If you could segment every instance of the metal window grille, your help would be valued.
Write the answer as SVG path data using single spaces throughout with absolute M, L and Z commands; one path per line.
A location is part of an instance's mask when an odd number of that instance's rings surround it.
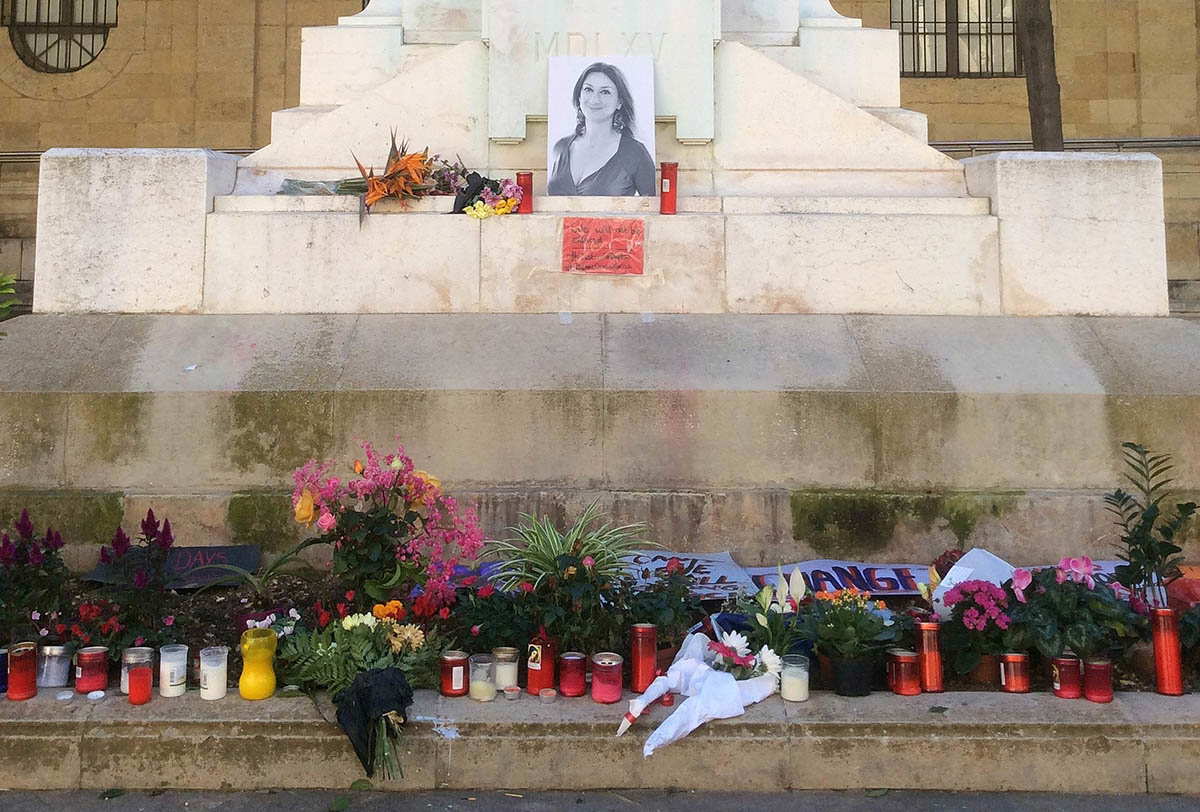
M 900 32 L 902 76 L 925 77 L 981 78 L 1023 76 L 1024 71 L 1018 46 L 1014 0 L 891 0 L 891 26 Z
M 3 23 L 8 26 L 10 41 L 23 63 L 37 71 L 51 73 L 65 73 L 77 71 L 94 61 L 105 47 L 110 30 L 116 26 L 118 0 L 0 0 L 3 4 Z

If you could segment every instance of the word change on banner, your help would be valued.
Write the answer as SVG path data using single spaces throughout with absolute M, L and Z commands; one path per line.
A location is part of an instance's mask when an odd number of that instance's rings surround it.
M 810 593 L 825 591 L 830 592 L 853 587 L 878 597 L 918 595 L 918 584 L 928 582 L 928 566 L 919 564 L 874 564 L 824 559 L 782 565 L 782 572 L 786 579 L 794 569 L 799 569 Z M 746 570 L 757 590 L 768 584 L 774 585 L 781 569 L 777 567 L 753 567 Z
M 645 223 L 640 219 L 592 218 L 566 217 L 563 221 L 563 236 L 562 269 L 564 273 L 575 273 L 621 275 L 642 275 L 644 270 Z
M 735 562 L 729 552 L 710 554 L 680 553 L 675 552 L 646 550 L 636 552 L 625 559 L 629 572 L 640 586 L 655 581 L 658 577 L 656 571 L 664 569 L 670 560 L 676 559 L 684 566 L 684 571 L 694 579 L 693 594 L 702 599 L 724 599 L 736 596 L 740 592 L 756 593 L 757 588 L 745 569 Z

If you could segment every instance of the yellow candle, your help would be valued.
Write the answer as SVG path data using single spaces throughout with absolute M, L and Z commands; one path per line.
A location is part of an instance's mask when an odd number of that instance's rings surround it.
M 497 688 L 493 682 L 486 680 L 473 680 L 470 682 L 469 695 L 472 699 L 485 702 L 494 700 L 497 694 Z

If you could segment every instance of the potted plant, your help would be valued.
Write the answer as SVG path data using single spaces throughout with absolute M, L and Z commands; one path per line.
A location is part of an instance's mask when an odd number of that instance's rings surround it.
M 971 681 L 981 684 L 995 684 L 999 674 L 998 655 L 1012 650 L 1004 638 L 1012 623 L 1009 611 L 1009 595 L 1003 588 L 983 580 L 968 580 L 960 583 L 946 592 L 942 602 L 950 609 L 949 619 L 941 626 L 941 640 L 952 670 L 959 675 L 971 675 Z
M 817 592 L 802 621 L 803 635 L 812 642 L 818 654 L 830 660 L 834 689 L 837 694 L 850 697 L 865 696 L 870 693 L 877 654 L 896 640 L 895 625 L 890 617 L 879 612 L 885 609 L 883 601 L 871 601 L 869 593 L 852 588 L 833 592 Z
M 637 589 L 628 579 L 623 583 L 620 595 L 611 602 L 613 609 L 619 612 L 622 607 L 627 607 L 627 617 L 622 620 L 622 628 L 627 629 L 633 624 L 648 623 L 655 625 L 658 648 L 658 667 L 664 671 L 671 663 L 689 629 L 703 614 L 703 607 L 699 599 L 693 594 L 694 580 L 678 558 L 671 558 L 666 565 L 655 572 L 656 581 Z
M 1137 640 L 1145 621 L 1108 586 L 1095 580 L 1096 567 L 1088 557 L 1063 558 L 1057 567 L 1037 571 L 1017 570 L 1010 584 L 1016 601 L 1012 608 L 1012 620 L 1024 629 L 1034 647 L 1047 659 L 1058 658 L 1068 649 L 1084 660 L 1084 693 L 1089 700 L 1100 702 L 1112 701 L 1112 657 Z

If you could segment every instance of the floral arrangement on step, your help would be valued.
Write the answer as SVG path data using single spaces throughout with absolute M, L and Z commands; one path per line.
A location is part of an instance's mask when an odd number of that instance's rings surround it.
M 751 619 L 750 639 L 757 645 L 761 644 L 776 652 L 790 653 L 795 644 L 803 638 L 803 629 L 800 616 L 801 608 L 812 602 L 807 597 L 807 587 L 801 571 L 797 568 L 786 578 L 779 566 L 775 585 L 766 584 L 751 601 L 745 603 L 740 607 Z
M 714 658 L 711 666 L 716 670 L 731 673 L 738 680 L 750 679 L 765 674 L 771 674 L 778 678 L 782 670 L 782 658 L 768 646 L 761 646 L 757 653 L 752 653 L 747 637 L 738 631 L 720 632 L 717 640 L 709 641 L 708 648 Z
M 523 190 L 514 180 L 506 178 L 498 181 L 484 178 L 482 187 L 477 195 L 465 204 L 462 212 L 473 218 L 482 220 L 494 216 L 501 216 L 510 214 L 517 210 L 523 199 Z
M 817 592 L 803 617 L 803 636 L 812 642 L 817 652 L 832 659 L 855 660 L 873 655 L 895 643 L 899 631 L 883 601 L 872 600 L 869 592 L 851 587 L 833 592 Z
M 976 668 L 984 655 L 995 655 L 1015 650 L 1009 631 L 1014 626 L 1010 611 L 1011 594 L 1004 588 L 983 580 L 968 580 L 958 584 L 946 592 L 942 602 L 950 609 L 950 616 L 940 629 L 942 643 L 949 656 L 949 665 L 957 674 L 966 674 Z
M 12 528 L 12 533 L 0 532 L 0 624 L 0 644 L 14 628 L 26 626 L 30 614 L 56 612 L 60 609 L 62 586 L 68 575 L 66 566 L 61 557 L 61 550 L 64 544 L 62 535 L 48 527 L 44 535 L 38 536 L 27 510 L 23 510 Z
M 107 589 L 114 602 L 123 608 L 126 624 L 146 639 L 156 642 L 167 642 L 177 634 L 173 623 L 163 625 L 171 577 L 166 565 L 176 542 L 169 518 L 159 521 L 151 508 L 140 524 L 140 534 L 132 538 L 119 526 L 115 532 L 111 544 L 100 549 L 99 562 L 109 566 L 114 580 Z

